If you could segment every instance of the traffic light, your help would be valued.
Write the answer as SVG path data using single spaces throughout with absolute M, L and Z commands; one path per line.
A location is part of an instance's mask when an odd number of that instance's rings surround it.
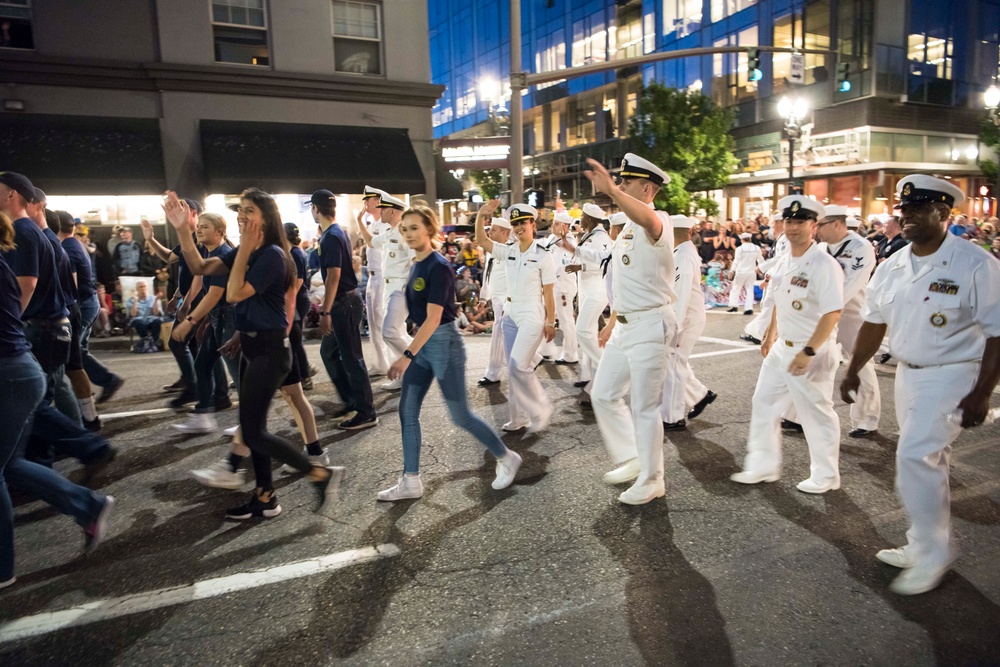
M 847 92 L 851 90 L 851 84 L 849 80 L 850 70 L 850 63 L 842 62 L 837 64 L 837 79 L 836 77 L 837 89 L 840 92 Z
M 753 82 L 760 81 L 762 77 L 762 73 L 760 69 L 760 63 L 759 48 L 753 47 L 748 50 L 748 63 L 747 67 L 748 75 L 748 80 Z
M 531 206 L 537 209 L 545 208 L 545 194 L 543 190 L 539 189 L 531 189 L 526 192 L 526 203 Z

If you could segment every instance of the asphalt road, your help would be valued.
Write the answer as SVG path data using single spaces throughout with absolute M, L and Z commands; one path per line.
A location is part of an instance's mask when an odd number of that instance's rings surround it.
M 693 365 L 697 375 L 721 396 L 698 420 L 666 441 L 667 498 L 642 507 L 620 506 L 600 475 L 611 468 L 592 415 L 578 409 L 574 367 L 547 364 L 537 371 L 558 408 L 551 428 L 539 437 L 505 436 L 525 461 L 514 487 L 492 491 L 493 460 L 449 422 L 439 390 L 432 389 L 424 406 L 423 499 L 391 505 L 375 502 L 375 492 L 392 484 L 402 466 L 396 393 L 375 392 L 381 423 L 376 429 L 347 435 L 321 416 L 320 433 L 336 464 L 348 467 L 340 506 L 331 520 L 314 515 L 312 491 L 295 476 L 275 473 L 283 513 L 274 520 L 236 524 L 222 521 L 225 508 L 242 502 L 247 493 L 204 488 L 187 471 L 210 464 L 227 451 L 222 434 L 190 437 L 171 431 L 172 412 L 107 419 L 104 431 L 121 453 L 99 486 L 119 499 L 107 540 L 92 556 L 81 557 L 82 533 L 70 519 L 23 497 L 16 507 L 17 585 L 0 593 L 0 665 L 784 665 L 861 665 L 997 664 L 1000 659 L 1000 474 L 997 425 L 963 433 L 952 457 L 953 519 L 963 554 L 938 590 L 915 598 L 897 597 L 886 588 L 897 571 L 874 560 L 876 550 L 902 544 L 907 521 L 893 489 L 895 422 L 892 395 L 894 368 L 879 368 L 884 410 L 878 436 L 860 441 L 844 438 L 841 453 L 842 489 L 822 496 L 803 495 L 793 486 L 808 475 L 808 457 L 802 436 L 786 436 L 782 480 L 752 488 L 727 481 L 742 461 L 760 352 L 733 346 L 745 317 L 712 313 Z M 104 413 L 154 410 L 166 404 L 159 387 L 176 379 L 176 368 L 169 354 L 141 355 L 107 351 L 102 357 L 129 382 Z M 488 391 L 474 387 L 488 353 L 488 337 L 468 338 L 468 386 L 474 410 L 498 428 L 506 419 L 506 382 Z M 329 381 L 321 373 L 310 400 L 329 414 L 337 407 Z M 270 428 L 299 442 L 282 401 L 272 411 Z M 57 467 L 77 477 L 77 463 L 63 460 Z M 236 423 L 234 410 L 219 415 L 223 427 Z M 846 434 L 847 407 L 837 402 Z M 309 356 L 318 363 L 318 345 L 310 343 Z

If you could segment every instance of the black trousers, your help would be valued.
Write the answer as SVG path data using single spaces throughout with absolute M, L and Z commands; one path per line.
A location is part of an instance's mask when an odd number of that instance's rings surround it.
M 312 466 L 302 449 L 283 439 L 267 432 L 267 415 L 274 394 L 283 383 L 291 368 L 291 351 L 284 331 L 240 333 L 242 354 L 241 375 L 239 386 L 239 418 L 245 443 L 251 449 L 257 487 L 267 491 L 273 490 L 271 462 L 272 457 L 295 468 L 303 473 L 310 473 Z
M 371 386 L 361 346 L 360 324 L 363 306 L 358 290 L 353 290 L 345 295 L 338 294 L 331 309 L 332 333 L 324 337 L 321 343 L 321 356 L 330 378 L 348 409 L 356 411 L 362 418 L 375 418 L 375 413 Z

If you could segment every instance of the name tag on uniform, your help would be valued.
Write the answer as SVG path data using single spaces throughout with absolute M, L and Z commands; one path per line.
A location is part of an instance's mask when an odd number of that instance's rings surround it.
M 516 261 L 516 258 L 512 256 L 508 256 L 507 261 Z
M 930 284 L 929 291 L 933 293 L 940 293 L 948 295 L 957 295 L 961 286 L 949 280 L 941 280 Z
M 398 243 L 398 240 L 396 239 L 390 239 L 389 243 Z

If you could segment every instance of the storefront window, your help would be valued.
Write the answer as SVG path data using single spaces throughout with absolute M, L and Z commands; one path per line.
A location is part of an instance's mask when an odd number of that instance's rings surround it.
M 663 33 L 665 37 L 672 37 L 681 38 L 701 28 L 703 7 L 702 0 L 663 0 Z
M 30 0 L 0 0 L 0 48 L 25 49 L 34 49 Z
M 899 162 L 924 162 L 923 141 L 923 137 L 918 135 L 911 135 L 897 134 L 895 137 L 895 150 L 894 161 Z
M 892 161 L 892 135 L 888 133 L 878 132 L 872 132 L 870 135 L 868 160 L 871 162 L 887 162 Z

